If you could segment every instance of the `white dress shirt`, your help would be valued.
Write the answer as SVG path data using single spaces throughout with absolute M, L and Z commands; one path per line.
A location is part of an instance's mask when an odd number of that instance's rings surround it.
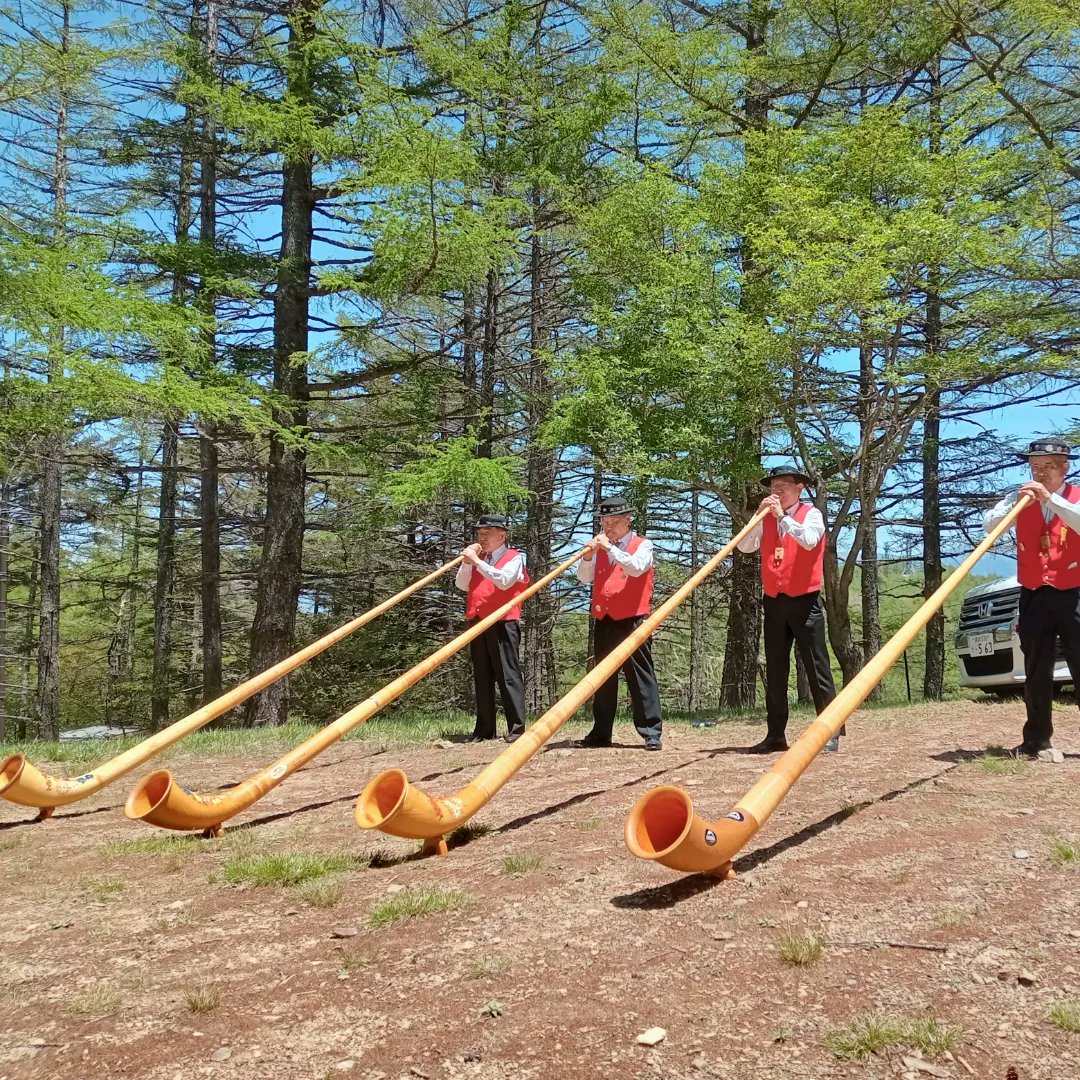
M 811 505 L 802 522 L 796 521 L 792 514 L 797 506 L 793 506 L 783 514 L 776 524 L 780 538 L 791 535 L 804 550 L 812 550 L 820 543 L 825 534 L 825 526 L 822 514 L 816 507 Z M 761 546 L 763 535 L 763 524 L 759 523 L 737 546 L 739 550 L 747 554 L 757 552 Z
M 635 578 L 644 574 L 652 567 L 654 560 L 653 546 L 649 538 L 642 538 L 641 542 L 633 554 L 628 553 L 627 548 L 636 534 L 631 530 L 617 542 L 612 542 L 606 553 L 610 563 L 621 567 L 629 577 Z M 592 583 L 595 575 L 595 565 L 598 554 L 605 549 L 599 548 L 591 560 L 579 560 L 576 572 L 579 581 L 586 584 Z
M 524 579 L 524 556 L 520 551 L 504 565 L 500 567 L 495 565 L 508 550 L 508 545 L 503 545 L 489 555 L 485 553 L 480 555 L 482 562 L 474 568 L 483 576 L 489 580 L 500 590 L 506 590 Z M 454 584 L 460 591 L 467 592 L 472 578 L 474 567 L 471 562 L 465 561 L 459 567 Z
M 1060 487 L 1041 508 L 1045 522 L 1049 523 L 1056 514 L 1065 525 L 1080 533 L 1080 504 L 1071 503 L 1063 497 L 1064 483 Z M 1014 491 L 1004 497 L 990 510 L 984 514 L 984 530 L 988 533 L 1001 521 L 1018 500 L 1018 492 Z M 1010 528 L 1016 527 L 1014 521 Z

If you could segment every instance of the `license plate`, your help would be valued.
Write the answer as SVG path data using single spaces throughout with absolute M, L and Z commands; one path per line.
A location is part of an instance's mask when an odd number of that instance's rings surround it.
M 987 656 L 993 655 L 995 650 L 994 641 L 994 636 L 991 632 L 985 634 L 967 635 L 967 643 L 969 654 L 974 657 Z

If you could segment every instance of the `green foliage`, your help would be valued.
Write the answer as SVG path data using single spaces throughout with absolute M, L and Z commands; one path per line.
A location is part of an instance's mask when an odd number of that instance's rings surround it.
M 1048 1010 L 1048 1019 L 1061 1030 L 1070 1034 L 1080 1034 L 1080 1001 L 1066 999 L 1054 1003 Z
M 274 886 L 295 886 L 343 871 L 365 869 L 370 864 L 368 859 L 344 853 L 290 852 L 276 852 L 234 858 L 225 863 L 221 876 L 227 885 Z
M 777 947 L 779 954 L 783 960 L 792 965 L 805 967 L 814 965 L 820 960 L 823 952 L 823 942 L 819 936 L 812 934 L 799 935 L 789 934 L 782 937 L 779 941 Z
M 1050 860 L 1057 868 L 1070 868 L 1075 869 L 1080 867 L 1080 844 L 1074 841 L 1066 839 L 1057 839 L 1050 844 Z
M 427 447 L 423 456 L 403 467 L 387 484 L 387 492 L 393 504 L 402 508 L 426 505 L 446 500 L 475 502 L 494 510 L 505 510 L 512 499 L 522 499 L 527 492 L 513 479 L 519 464 L 511 457 L 490 458 L 476 457 L 477 440 L 472 435 Z
M 438 887 L 416 887 L 405 889 L 373 905 L 369 914 L 368 926 L 375 931 L 398 921 L 459 910 L 469 902 L 470 896 L 461 890 Z
M 891 1049 L 914 1048 L 919 1050 L 927 1057 L 932 1058 L 954 1049 L 959 1041 L 960 1033 L 956 1028 L 932 1018 L 911 1019 L 887 1014 L 877 1013 L 857 1016 L 847 1025 L 833 1029 L 826 1037 L 826 1046 L 840 1060 L 865 1060 L 871 1056 Z
M 542 856 L 534 853 L 517 853 L 503 857 L 501 861 L 503 873 L 507 876 L 513 878 L 521 877 L 538 867 L 542 861 Z

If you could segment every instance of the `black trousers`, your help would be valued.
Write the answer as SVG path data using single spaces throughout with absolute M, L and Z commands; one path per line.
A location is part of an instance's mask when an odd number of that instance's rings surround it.
M 793 641 L 798 648 L 806 670 L 816 710 L 820 714 L 836 695 L 826 640 L 824 616 L 819 592 L 796 597 L 781 594 L 776 597 L 764 596 L 764 638 L 766 665 L 767 737 L 784 738 L 789 715 L 788 689 L 791 652 Z
M 623 663 L 621 670 L 626 679 L 631 698 L 632 712 L 636 729 L 644 739 L 661 737 L 662 725 L 659 694 L 651 651 L 651 643 L 647 641 Z M 644 621 L 645 615 L 617 621 L 607 617 L 594 621 L 594 657 L 597 662 L 605 658 L 633 632 Z M 618 673 L 615 673 L 599 688 L 593 699 L 593 734 L 602 739 L 610 739 L 618 703 Z
M 1019 605 L 1018 635 L 1024 656 L 1025 674 L 1024 693 L 1027 717 L 1023 732 L 1023 744 L 1040 747 L 1050 743 L 1053 731 L 1052 717 L 1053 677 L 1057 640 L 1060 636 L 1069 670 L 1080 702 L 1080 588 L 1060 590 L 1047 585 L 1034 590 L 1022 587 Z
M 477 713 L 474 735 L 483 738 L 493 738 L 497 735 L 495 691 L 496 683 L 500 689 L 503 708 L 506 715 L 509 734 L 519 734 L 525 731 L 525 710 L 524 687 L 519 661 L 520 625 L 519 621 L 500 621 L 469 643 L 473 669 Z

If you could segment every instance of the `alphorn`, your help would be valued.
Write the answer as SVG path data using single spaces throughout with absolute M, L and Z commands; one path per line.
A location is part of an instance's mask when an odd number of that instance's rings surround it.
M 658 862 L 671 869 L 688 873 L 700 872 L 722 877 L 733 876 L 732 859 L 761 828 L 802 773 L 858 707 L 977 562 L 1011 524 L 1030 498 L 1024 495 L 1018 503 L 864 667 L 797 740 L 759 780 L 725 817 L 707 823 L 696 813 L 689 795 L 677 786 L 661 786 L 640 796 L 626 819 L 624 837 L 627 847 L 638 858 Z
M 401 769 L 386 770 L 370 781 L 356 802 L 354 817 L 359 828 L 376 829 L 398 837 L 423 840 L 423 854 L 447 854 L 446 836 L 479 811 L 603 684 L 653 634 L 662 622 L 723 562 L 739 542 L 764 518 L 764 512 L 758 512 L 735 537 L 708 561 L 626 639 L 516 740 L 455 795 L 442 798 L 430 797 L 410 783 Z
M 82 800 L 119 779 L 148 760 L 213 720 L 223 715 L 429 584 L 462 561 L 459 556 L 347 623 L 332 631 L 303 649 L 235 687 L 223 695 L 134 746 L 90 772 L 74 778 L 55 777 L 37 768 L 21 753 L 13 754 L 0 763 L 0 796 L 17 804 L 39 808 L 38 821 L 49 818 L 56 807 Z
M 481 620 L 318 732 L 262 770 L 229 789 L 210 793 L 194 792 L 177 784 L 169 770 L 156 770 L 139 782 L 129 795 L 124 808 L 128 818 L 175 830 L 202 830 L 205 836 L 218 836 L 223 822 L 248 808 L 314 757 L 396 699 L 521 603 L 528 599 L 571 567 L 585 553 L 583 549 L 486 617 Z

